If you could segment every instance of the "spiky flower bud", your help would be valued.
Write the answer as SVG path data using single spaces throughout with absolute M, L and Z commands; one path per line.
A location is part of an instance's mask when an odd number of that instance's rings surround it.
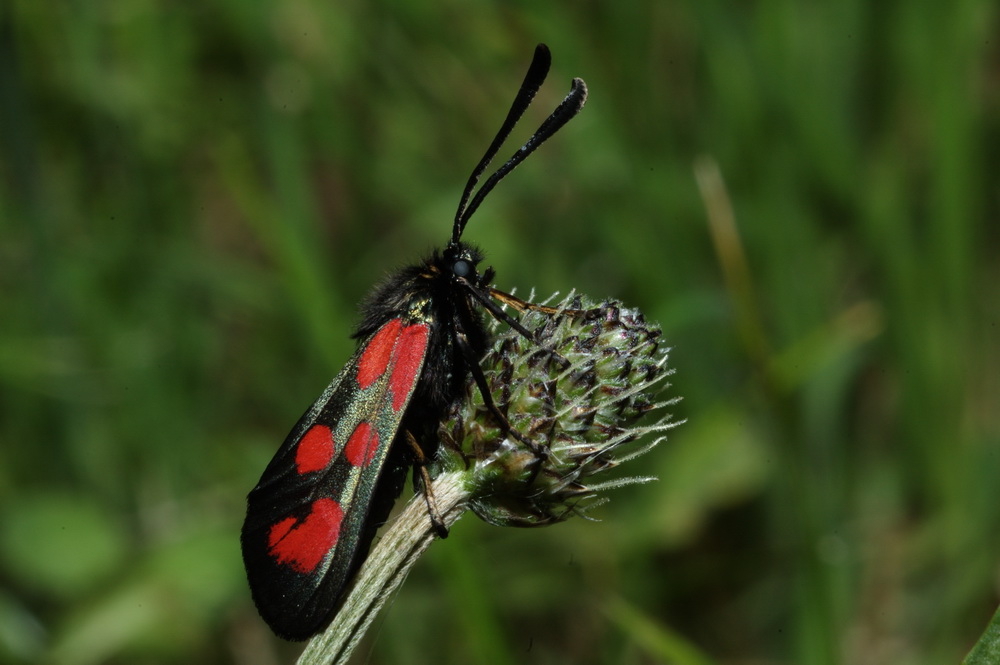
M 670 371 L 666 366 L 668 349 L 662 347 L 660 327 L 647 322 L 638 310 L 626 308 L 614 300 L 596 304 L 573 296 L 564 300 L 551 312 L 528 310 L 520 315 L 520 323 L 537 337 L 532 341 L 512 329 L 499 334 L 481 364 L 494 403 L 520 437 L 511 434 L 489 409 L 474 382 L 468 383 L 468 398 L 457 405 L 439 429 L 443 447 L 436 462 L 445 470 L 466 470 L 466 487 L 470 494 L 469 507 L 482 519 L 492 524 L 510 526 L 538 526 L 560 521 L 600 503 L 599 490 L 652 480 L 647 477 L 620 478 L 599 482 L 594 476 L 654 447 L 664 436 L 641 440 L 645 434 L 661 433 L 674 425 L 667 415 L 643 427 L 636 423 L 642 416 L 675 400 L 658 402 L 653 394 Z

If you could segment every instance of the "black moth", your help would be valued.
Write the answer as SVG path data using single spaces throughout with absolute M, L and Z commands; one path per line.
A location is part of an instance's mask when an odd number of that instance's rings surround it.
M 460 240 L 463 230 L 488 193 L 525 158 L 580 111 L 588 94 L 583 80 L 574 78 L 570 92 L 534 134 L 473 194 L 475 186 L 544 81 L 552 60 L 547 46 L 539 45 L 523 82 L 498 133 L 469 178 L 459 204 L 449 244 L 419 265 L 402 268 L 377 287 L 363 303 L 361 321 L 353 336 L 359 341 L 357 351 L 318 399 L 297 422 L 248 497 L 248 510 L 241 537 L 243 556 L 254 601 L 261 615 L 278 636 L 294 640 L 306 639 L 330 622 L 352 577 L 368 553 L 377 528 L 385 521 L 412 465 L 419 469 L 430 512 L 442 538 L 447 534 L 435 512 L 424 462 L 436 449 L 436 426 L 472 374 L 490 410 L 510 435 L 534 445 L 510 427 L 492 403 L 479 363 L 490 341 L 480 309 L 504 321 L 529 339 L 533 336 L 499 306 L 502 302 L 521 312 L 527 308 L 547 310 L 492 288 L 494 269 L 478 270 L 483 255 L 477 248 Z

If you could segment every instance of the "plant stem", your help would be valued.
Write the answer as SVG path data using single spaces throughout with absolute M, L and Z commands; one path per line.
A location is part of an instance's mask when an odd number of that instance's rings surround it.
M 410 569 L 435 539 L 435 532 L 429 517 L 426 502 L 422 493 L 417 493 L 408 502 L 403 511 L 384 533 L 360 569 L 355 582 L 344 603 L 331 624 L 324 632 L 312 638 L 298 660 L 298 665 L 339 665 L 347 662 L 351 654 L 386 601 L 402 583 Z M 465 511 L 469 493 L 466 487 L 467 472 L 457 471 L 442 474 L 431 483 L 438 511 L 446 526 L 450 528 Z

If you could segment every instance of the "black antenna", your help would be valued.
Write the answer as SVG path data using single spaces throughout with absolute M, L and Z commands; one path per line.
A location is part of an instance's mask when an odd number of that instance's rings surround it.
M 574 77 L 570 92 L 523 146 L 510 157 L 506 163 L 490 176 L 470 201 L 472 191 L 483 173 L 531 102 L 547 75 L 551 62 L 551 54 L 546 44 L 539 44 L 536 48 L 532 62 L 503 124 L 481 160 L 474 169 L 465 188 L 457 211 L 453 228 L 452 245 L 458 242 L 470 218 L 493 188 L 536 149 L 580 111 L 586 101 L 587 93 L 586 85 L 582 79 Z

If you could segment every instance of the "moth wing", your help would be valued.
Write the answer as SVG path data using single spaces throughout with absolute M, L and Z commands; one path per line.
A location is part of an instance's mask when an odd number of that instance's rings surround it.
M 321 629 L 331 617 L 358 564 L 366 554 L 375 530 L 369 521 L 375 489 L 383 473 L 388 453 L 422 372 L 430 329 L 426 323 L 407 324 L 400 318 L 390 320 L 360 344 L 353 357 L 293 428 L 248 497 L 248 510 L 241 536 L 242 551 L 253 598 L 262 617 L 279 636 L 303 640 Z

